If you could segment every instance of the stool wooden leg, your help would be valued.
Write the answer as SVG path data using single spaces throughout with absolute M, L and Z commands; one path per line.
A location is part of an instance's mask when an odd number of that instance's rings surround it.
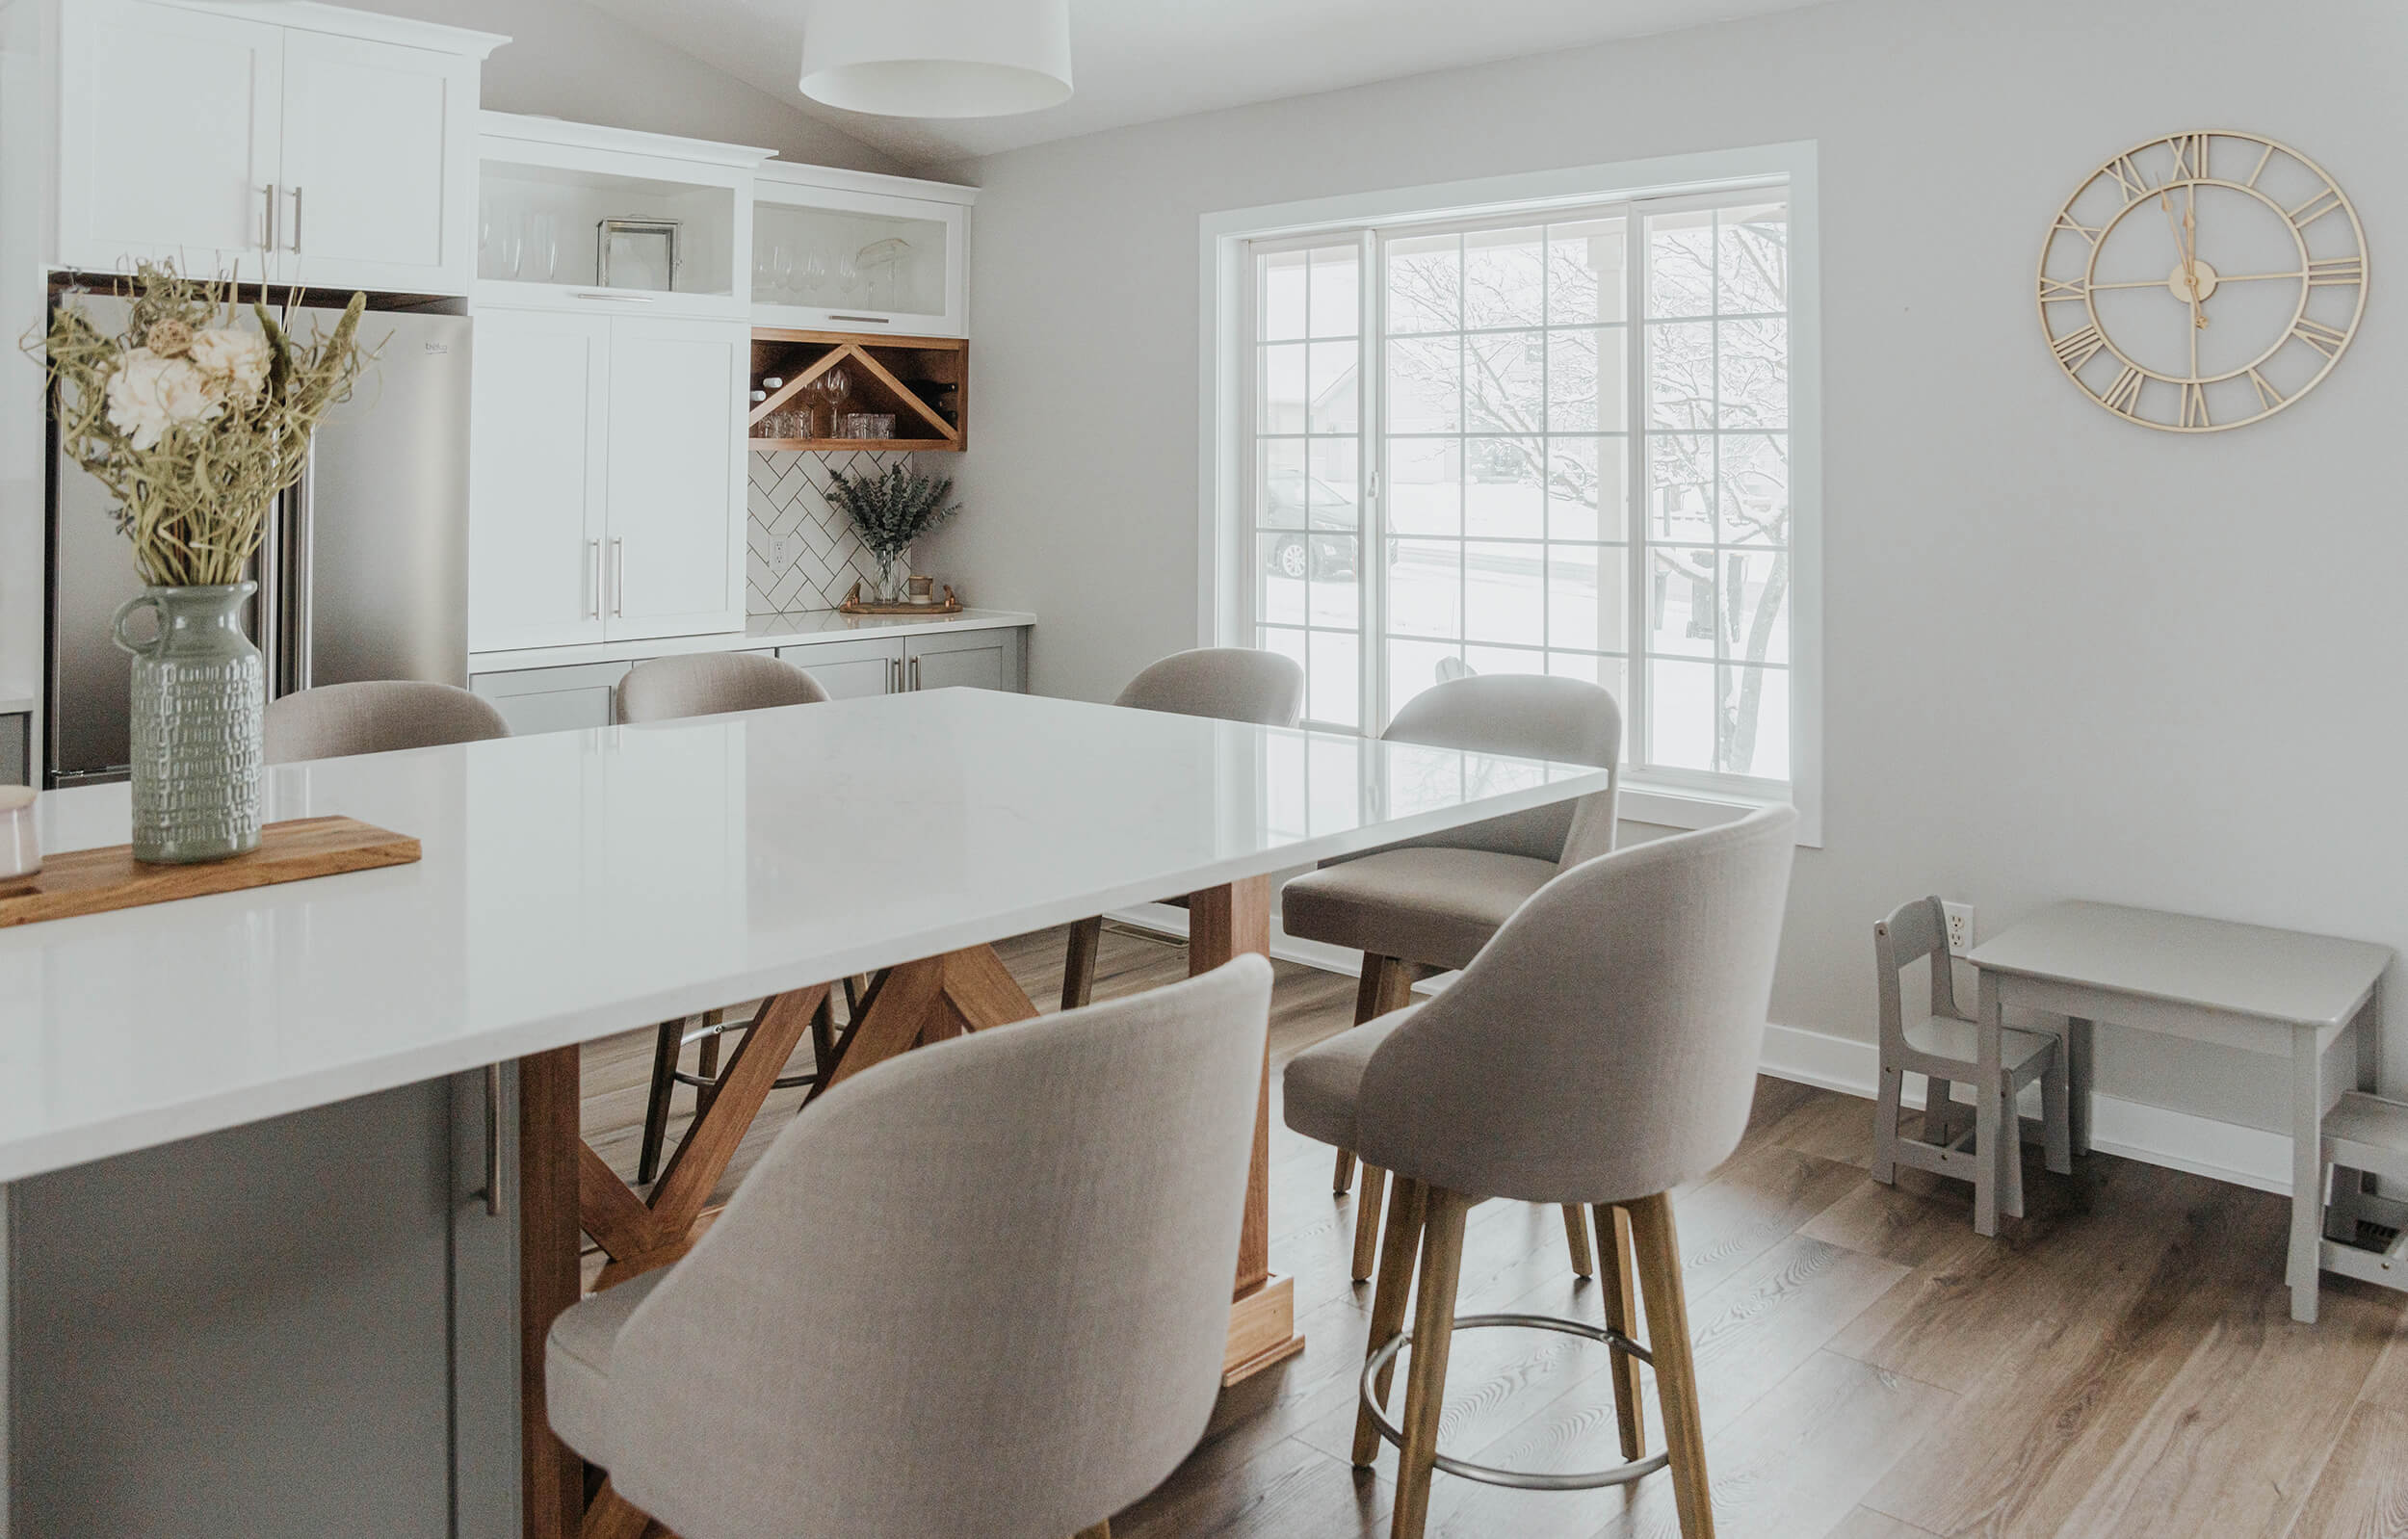
M 1348 1192 L 1351 1186 L 1356 1166 L 1356 1158 L 1352 1151 L 1345 1149 L 1337 1150 L 1333 1178 L 1333 1193 L 1342 1195 Z
M 1402 1428 L 1403 1435 L 1390 1539 L 1424 1539 L 1439 1426 L 1444 1408 L 1446 1380 L 1469 1199 L 1444 1188 L 1431 1187 L 1427 1190 L 1420 1281 Z
M 657 1029 L 656 1045 L 641 1141 L 637 1178 L 638 1185 L 649 1185 L 658 1175 L 675 1082 L 675 1070 L 681 1053 L 685 1021 L 681 1018 L 661 1023 Z
M 1636 1268 L 1644 1291 L 1646 1315 L 1682 1539 L 1713 1539 L 1714 1524 L 1703 1430 L 1676 1230 L 1669 1196 L 1661 1193 L 1628 1205 Z
M 580 1529 L 579 1539 L 641 1539 L 654 1527 L 649 1517 L 620 1497 L 607 1479 L 586 1510 Z
M 1400 1333 L 1406 1314 L 1426 1208 L 1426 1192 L 1422 1182 L 1400 1177 L 1392 1193 L 1366 1354 L 1367 1359 Z M 1354 1466 L 1371 1468 L 1381 1441 L 1367 1408 L 1359 1406 L 1351 1452 Z M 1383 1405 L 1393 1383 L 1394 1362 L 1376 1377 L 1373 1389 Z
M 1595 1269 L 1591 1252 L 1585 1213 L 1580 1206 L 1567 1205 L 1562 1208 L 1572 1269 L 1576 1276 L 1583 1279 L 1592 1278 Z
M 1111 1539 L 1111 1526 L 1108 1519 L 1081 1531 L 1075 1539 Z
M 815 1076 L 825 1077 L 834 1064 L 834 1020 L 833 994 L 822 999 L 814 1012 L 810 1026 Z
M 1623 1208 L 1600 1205 L 1594 1211 L 1597 1239 L 1605 1269 L 1605 1317 L 1608 1327 L 1632 1340 L 1639 1341 L 1639 1303 L 1635 1272 L 1631 1216 Z M 1622 1452 L 1627 1461 L 1643 1456 L 1645 1439 L 1640 1364 L 1637 1358 L 1616 1352 L 1611 1367 Z
M 1060 1007 L 1065 1010 L 1083 1007 L 1090 1003 L 1100 941 L 1102 917 L 1096 916 L 1076 922 L 1069 927 Z
M 1372 1277 L 1375 1261 L 1381 1216 L 1385 1171 L 1365 1162 L 1361 1167 L 1361 1188 L 1358 1196 L 1351 1275 L 1354 1282 L 1364 1282 Z

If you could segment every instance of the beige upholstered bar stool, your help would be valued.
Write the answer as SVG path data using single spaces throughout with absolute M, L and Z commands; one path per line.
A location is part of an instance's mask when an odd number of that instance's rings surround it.
M 1616 783 L 1597 796 L 1490 821 L 1335 862 L 1288 883 L 1281 894 L 1281 926 L 1288 935 L 1360 951 L 1365 954 L 1355 1016 L 1358 1024 L 1403 1005 L 1418 976 L 1465 966 L 1520 904 L 1561 871 L 1614 848 L 1621 716 L 1612 694 L 1595 684 L 1565 678 L 1524 675 L 1469 675 L 1443 682 L 1408 701 L 1382 736 L 1387 740 L 1596 766 L 1615 771 Z M 1367 1165 L 1357 1208 L 1353 1275 L 1357 1282 L 1370 1277 L 1379 1230 L 1383 1174 Z M 1564 1214 L 1574 1270 L 1584 1277 L 1591 1272 L 1585 1221 L 1576 1210 Z M 1332 1187 L 1344 1193 L 1351 1179 L 1355 1153 L 1341 1144 Z
M 283 764 L 505 738 L 510 735 L 506 722 L 492 704 L 465 690 L 441 684 L 413 681 L 374 681 L 331 685 L 298 691 L 268 702 L 263 718 L 263 751 L 268 764 Z
M 570 1448 L 609 1472 L 611 1493 L 689 1539 L 978 1535 L 984 1539 L 1056 1539 L 1107 1532 L 1108 1518 L 1166 1477 L 1203 1433 L 1218 1391 L 1265 1046 L 1271 970 L 1251 954 L 1194 980 L 915 1051 L 835 1087 L 783 1132 L 686 1259 L 574 1305 L 551 1327 L 545 1373 L 550 1422 Z
M 2055 1034 L 2002 1028 L 1999 1061 L 1983 1062 L 1977 1023 L 1956 1004 L 1943 900 L 1935 895 L 1908 902 L 1874 926 L 1879 1012 L 1880 1067 L 1872 1179 L 1893 1185 L 1898 1164 L 1971 1181 L 1976 1192 L 1976 1226 L 1992 1203 L 2010 1217 L 2024 1213 L 2020 1117 L 2014 1108 L 2025 1085 L 2040 1083 L 2046 1166 L 2059 1175 L 2072 1172 L 2069 1065 Z M 1921 1073 L 1927 1081 L 1923 1142 L 1903 1138 L 1898 1131 L 1903 1075 Z M 1929 1014 L 1909 1017 L 1904 1006 L 1900 971 L 1928 958 Z M 1952 1083 L 1970 1084 L 1976 1105 L 1960 1109 L 1952 1098 Z M 2002 1131 L 1985 1144 L 1978 1130 L 1985 1121 Z
M 1738 1145 L 1750 1109 L 1791 867 L 1795 812 L 1780 806 L 1719 828 L 1668 838 L 1575 866 L 1530 899 L 1445 993 L 1316 1046 L 1290 1063 L 1283 1083 L 1287 1124 L 1310 1136 L 1348 1144 L 1396 1177 L 1368 1346 L 1353 1462 L 1369 1467 L 1381 1435 L 1401 1448 L 1392 1539 L 1423 1539 L 1433 1468 L 1499 1483 L 1567 1489 L 1623 1483 L 1670 1466 L 1683 1535 L 1709 1539 L 1714 1524 L 1669 1189 L 1715 1168 Z M 1531 1476 L 1472 1465 L 1436 1449 L 1452 1333 L 1457 1328 L 1529 1326 L 1588 1338 L 1610 1346 L 1625 1464 L 1582 1475 Z M 1603 1329 L 1582 1321 L 1516 1315 L 1453 1317 L 1467 1211 L 1485 1197 L 1590 1207 L 1616 1249 Z M 1636 1359 L 1654 1364 L 1666 1450 L 1645 1454 Z M 1409 1341 L 1412 1353 L 1401 1426 L 1384 1409 L 1394 1358 Z M 1419 1302 L 1411 1336 L 1400 1335 L 1419 1248 Z M 1648 1322 L 1648 1345 L 1636 1345 L 1633 1256 Z
M 1112 702 L 1115 706 L 1280 727 L 1295 727 L 1301 717 L 1306 681 L 1301 667 L 1286 656 L 1254 648 L 1194 648 L 1165 657 L 1142 669 Z M 1070 928 L 1061 1001 L 1063 1010 L 1086 1005 L 1091 997 L 1102 922 L 1098 915 L 1076 923 Z M 1185 903 L 1184 894 L 1168 900 Z
M 750 653 L 696 653 L 639 663 L 620 680 L 615 691 L 616 714 L 622 723 L 639 724 L 769 708 L 825 702 L 830 696 L 807 671 L 769 655 Z M 694 1087 L 699 1105 L 707 1102 L 715 1087 L 724 1033 L 746 1023 L 727 1024 L 724 1009 L 713 1009 L 691 1027 L 687 1017 L 659 1025 L 639 1161 L 638 1184 L 650 1183 L 659 1173 L 675 1087 L 679 1083 Z M 779 1078 L 778 1088 L 810 1085 L 829 1059 L 834 1043 L 831 1008 L 824 1003 L 813 1023 L 814 1072 Z M 696 1071 L 688 1073 L 679 1066 L 685 1045 L 698 1041 Z M 857 1005 L 860 991 L 848 979 L 848 995 Z

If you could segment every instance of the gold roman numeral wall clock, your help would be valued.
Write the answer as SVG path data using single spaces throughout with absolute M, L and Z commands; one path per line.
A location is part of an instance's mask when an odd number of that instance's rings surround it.
M 2244 133 L 2203 130 L 2149 141 L 2110 159 L 2074 193 L 2046 235 L 2038 272 L 2037 300 L 2043 330 L 2060 367 L 2092 400 L 2128 421 L 2172 432 L 2213 432 L 2262 420 L 2295 402 L 2328 375 L 2356 333 L 2368 291 L 2368 257 L 2364 230 L 2349 199 L 2318 165 L 2278 142 Z

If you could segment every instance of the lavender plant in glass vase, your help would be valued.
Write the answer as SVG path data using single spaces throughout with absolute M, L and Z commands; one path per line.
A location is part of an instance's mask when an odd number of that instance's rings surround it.
M 909 547 L 915 539 L 959 511 L 959 505 L 949 503 L 954 483 L 951 479 L 922 476 L 900 461 L 860 474 L 832 473 L 828 500 L 847 513 L 877 567 L 879 603 L 903 602 L 909 571 Z

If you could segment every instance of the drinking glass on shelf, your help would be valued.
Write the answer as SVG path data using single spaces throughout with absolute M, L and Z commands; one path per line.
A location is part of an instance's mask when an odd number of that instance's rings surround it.
M 520 278 L 525 250 L 525 221 L 520 217 L 508 217 L 501 222 L 501 243 L 500 249 L 502 276 L 511 279 Z
M 792 250 L 781 243 L 773 246 L 772 268 L 774 278 L 772 292 L 779 302 L 791 302 L 795 273 L 795 259 Z
M 836 274 L 840 295 L 848 303 L 856 302 L 861 283 L 861 273 L 856 256 L 852 252 L 839 254 L 836 270 Z
M 535 281 L 551 282 L 557 270 L 558 256 L 557 221 L 550 213 L 538 213 L 531 217 L 528 244 L 529 274 Z
M 815 243 L 808 250 L 804 264 L 802 300 L 809 301 L 824 300 L 828 273 L 828 259 L 825 248 Z

